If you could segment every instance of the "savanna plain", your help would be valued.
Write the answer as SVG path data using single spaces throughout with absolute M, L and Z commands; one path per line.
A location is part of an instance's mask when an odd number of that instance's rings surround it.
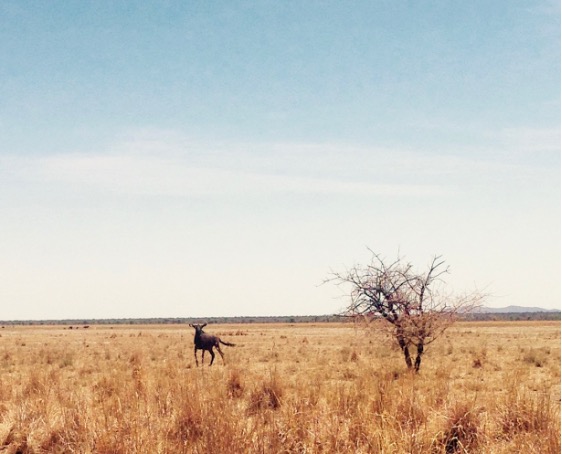
M 374 323 L 369 328 L 351 323 L 208 325 L 205 330 L 237 345 L 223 348 L 225 365 L 218 354 L 212 367 L 207 366 L 211 357 L 206 353 L 204 366 L 196 367 L 193 352 L 193 329 L 186 325 L 65 327 L 61 326 L 6 326 L 0 329 L 0 453 L 456 453 L 560 453 L 560 322 L 528 322 L 458 322 L 427 348 L 419 374 L 409 372 L 399 351 Z

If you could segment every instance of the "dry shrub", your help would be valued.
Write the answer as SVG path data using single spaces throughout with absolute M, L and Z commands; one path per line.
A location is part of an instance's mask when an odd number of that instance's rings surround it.
M 377 414 L 382 414 L 388 406 L 388 400 L 390 396 L 388 392 L 389 382 L 380 380 L 382 381 L 378 381 L 378 384 L 371 396 L 370 400 L 372 413 Z
M 413 396 L 400 399 L 397 404 L 396 409 L 395 416 L 401 427 L 415 429 L 424 424 L 427 420 L 427 409 L 417 401 L 414 396 Z
M 40 446 L 41 450 L 44 452 L 52 453 L 57 452 L 64 452 L 64 441 L 60 430 L 52 430 L 43 440 Z
M 481 368 L 482 366 L 482 360 L 479 358 L 475 358 L 473 361 L 473 368 Z
M 140 367 L 142 362 L 142 354 L 138 351 L 136 351 L 132 353 L 129 358 L 129 362 L 132 367 Z
M 0 451 L 7 454 L 33 454 L 34 450 L 28 445 L 27 435 L 17 430 L 12 426 L 5 438 L 3 442 L 0 446 Z
M 94 394 L 95 399 L 99 402 L 105 401 L 112 396 L 117 393 L 117 385 L 115 380 L 107 376 L 102 376 L 92 387 Z
M 446 423 L 446 428 L 442 437 L 441 442 L 447 454 L 451 454 L 460 452 L 465 453 L 472 452 L 478 446 L 480 430 L 478 416 L 474 410 L 466 403 L 462 403 L 455 406 L 449 413 Z
M 348 437 L 351 444 L 355 447 L 357 447 L 369 444 L 369 422 L 361 418 L 357 418 L 349 425 L 348 432 Z
M 38 370 L 30 372 L 28 381 L 25 387 L 24 394 L 27 397 L 41 395 L 45 393 L 45 384 Z
M 499 423 L 503 434 L 508 437 L 523 432 L 548 432 L 551 428 L 551 422 L 555 419 L 553 413 L 551 401 L 546 397 L 532 399 L 529 395 L 519 392 L 515 389 L 510 391 L 507 397 L 503 408 L 499 413 Z
M 75 365 L 74 364 L 74 356 L 71 352 L 66 352 L 60 356 L 59 361 L 59 368 L 70 368 Z
M 271 379 L 263 383 L 252 392 L 249 398 L 248 411 L 251 415 L 259 412 L 259 411 L 268 409 L 275 410 L 279 408 L 282 402 L 283 390 L 281 386 L 280 381 L 277 377 L 273 376 Z
M 345 380 L 353 380 L 357 378 L 357 373 L 356 373 L 352 370 L 348 368 L 347 368 L 343 370 L 342 375 L 342 379 Z
M 8 368 L 13 362 L 14 356 L 13 358 L 13 353 L 7 350 L 5 351 L 4 351 L 1 358 L 2 360 L 2 368 Z
M 190 407 L 183 410 L 178 416 L 172 429 L 169 434 L 169 439 L 179 443 L 180 445 L 184 445 L 188 443 L 192 443 L 198 440 L 203 434 L 204 426 L 201 414 Z
M 351 416 L 357 414 L 359 410 L 368 400 L 368 396 L 352 382 L 345 382 L 338 386 L 331 400 L 331 406 L 337 414 L 347 418 L 351 418 Z
M 523 354 L 523 362 L 533 365 L 536 367 L 543 367 L 546 362 L 546 357 L 547 353 L 543 350 L 531 348 Z
M 230 374 L 226 385 L 227 389 L 227 395 L 231 398 L 240 398 L 244 393 L 245 388 L 244 383 L 242 379 L 240 371 L 238 369 L 230 370 Z
M 343 362 L 347 362 L 349 359 L 351 352 L 351 348 L 347 346 L 340 348 L 341 361 Z

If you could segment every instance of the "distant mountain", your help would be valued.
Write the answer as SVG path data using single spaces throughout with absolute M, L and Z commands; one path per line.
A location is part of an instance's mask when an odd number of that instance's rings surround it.
M 551 313 L 560 312 L 560 309 L 546 309 L 538 307 L 527 307 L 511 305 L 509 306 L 500 308 L 484 307 L 480 308 L 478 312 L 485 313 L 527 313 L 546 312 Z

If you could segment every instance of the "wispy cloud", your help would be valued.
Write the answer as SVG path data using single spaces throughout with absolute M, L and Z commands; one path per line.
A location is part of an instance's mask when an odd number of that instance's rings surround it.
M 294 194 L 317 194 L 367 196 L 408 196 L 425 197 L 451 194 L 464 184 L 468 184 L 476 178 L 492 178 L 520 171 L 511 164 L 492 158 L 483 158 L 482 152 L 443 153 L 331 144 L 281 143 L 246 143 L 230 144 L 194 142 L 172 131 L 149 131 L 132 135 L 100 152 L 91 152 L 49 155 L 33 158 L 3 155 L 0 159 L 3 174 L 19 180 L 41 184 L 65 185 L 75 189 L 141 195 L 196 196 Z M 531 150 L 541 150 L 551 153 L 556 147 L 557 131 L 509 130 L 501 133 L 502 149 L 527 153 Z
M 307 177 L 286 173 L 280 174 L 264 171 L 236 169 L 227 169 L 220 167 L 193 167 L 188 160 L 176 157 L 147 155 L 134 156 L 130 155 L 86 155 L 76 154 L 53 156 L 40 159 L 31 164 L 27 163 L 24 178 L 47 183 L 63 184 L 78 188 L 107 192 L 143 195 L 191 196 L 220 195 L 262 195 L 287 193 L 302 194 L 308 193 L 354 195 L 415 196 L 437 195 L 441 190 L 437 185 L 427 184 L 399 184 L 341 180 L 328 176 Z M 18 160 L 12 160 L 12 165 L 19 166 Z

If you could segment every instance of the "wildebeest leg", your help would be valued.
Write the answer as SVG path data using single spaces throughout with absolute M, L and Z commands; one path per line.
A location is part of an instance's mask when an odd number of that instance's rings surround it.
M 209 365 L 210 366 L 212 365 L 215 357 L 215 355 L 212 347 L 210 350 L 209 348 L 209 351 L 211 355 L 211 361 Z
M 197 367 L 198 365 L 197 350 L 196 346 L 194 349 L 194 353 L 196 364 Z
M 205 349 L 202 349 L 202 365 L 204 365 L 204 359 Z
M 217 345 L 216 348 L 219 353 L 221 356 L 223 363 L 224 364 L 225 364 L 224 357 L 222 350 L 221 350 L 219 345 Z

